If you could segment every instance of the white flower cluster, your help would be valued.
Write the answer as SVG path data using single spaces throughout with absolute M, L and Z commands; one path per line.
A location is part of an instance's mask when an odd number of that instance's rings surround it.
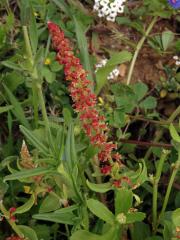
M 124 5 L 123 4 L 127 1 L 125 0 L 95 0 L 94 9 L 94 10 L 98 12 L 98 16 L 101 17 L 105 17 L 107 21 L 111 21 L 114 22 L 116 17 L 118 13 L 123 13 L 124 9 Z
M 180 56 L 179 58 L 176 54 L 176 56 L 173 56 L 173 58 L 176 62 L 175 61 L 176 66 L 180 66 Z
M 118 77 L 118 76 L 120 72 L 118 68 L 116 68 L 111 71 L 113 72 L 110 72 L 107 78 L 108 80 L 112 80 Z M 106 64 L 108 60 L 107 59 L 103 59 L 97 64 L 96 64 L 95 68 L 96 66 L 95 72 L 97 72 L 99 68 L 104 67 Z

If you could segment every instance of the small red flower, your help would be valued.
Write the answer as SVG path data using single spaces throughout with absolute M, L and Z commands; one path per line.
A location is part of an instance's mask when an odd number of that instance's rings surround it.
M 101 173 L 105 175 L 110 174 L 112 167 L 108 165 L 104 165 L 106 166 L 101 167 Z
M 16 208 L 15 207 L 11 207 L 9 210 L 10 218 L 11 221 L 16 221 L 16 217 L 13 215 L 16 210 Z
M 121 186 L 121 181 L 120 180 L 116 180 L 113 182 L 113 186 L 117 188 L 120 188 Z

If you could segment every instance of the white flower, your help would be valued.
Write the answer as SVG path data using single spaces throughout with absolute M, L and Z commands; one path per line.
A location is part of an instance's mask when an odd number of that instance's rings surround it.
M 178 60 L 179 59 L 177 55 L 173 56 L 174 61 L 175 60 Z
M 101 17 L 106 17 L 106 20 L 114 22 L 118 13 L 122 13 L 124 10 L 124 6 L 123 4 L 128 0 L 113 0 L 115 1 L 107 0 L 95 0 L 95 3 L 93 9 L 98 12 L 98 16 Z

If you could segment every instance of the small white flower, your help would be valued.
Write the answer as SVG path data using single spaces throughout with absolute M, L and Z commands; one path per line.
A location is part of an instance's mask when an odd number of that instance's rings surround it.
M 173 56 L 174 61 L 175 60 L 178 60 L 179 59 L 177 55 Z
M 106 20 L 114 22 L 118 13 L 123 13 L 124 9 L 124 5 L 123 5 L 127 0 L 95 0 L 95 3 L 93 9 L 98 12 L 98 16 L 101 17 L 106 17 Z
M 180 61 L 176 61 L 175 65 L 176 63 L 176 66 L 180 66 Z

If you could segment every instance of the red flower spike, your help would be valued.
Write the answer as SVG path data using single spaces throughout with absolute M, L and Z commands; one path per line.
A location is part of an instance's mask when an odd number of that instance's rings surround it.
M 100 116 L 96 108 L 96 104 L 97 100 L 96 96 L 92 91 L 90 87 L 93 83 L 87 79 L 87 72 L 83 68 L 78 58 L 74 56 L 69 40 L 65 38 L 62 30 L 55 24 L 49 21 L 48 26 L 49 31 L 52 37 L 53 46 L 57 53 L 56 59 L 60 64 L 64 65 L 64 72 L 66 80 L 70 81 L 69 88 L 70 95 L 74 103 L 73 106 L 76 112 L 79 113 L 79 117 L 82 123 L 82 125 L 87 136 L 89 137 L 91 144 L 99 148 L 99 152 L 98 157 L 99 161 L 106 162 L 113 159 L 118 158 L 112 156 L 112 151 L 117 148 L 116 145 L 110 142 L 107 142 L 107 136 L 108 128 L 105 122 L 104 116 Z M 105 169 L 101 171 L 105 174 L 110 173 L 110 169 Z

